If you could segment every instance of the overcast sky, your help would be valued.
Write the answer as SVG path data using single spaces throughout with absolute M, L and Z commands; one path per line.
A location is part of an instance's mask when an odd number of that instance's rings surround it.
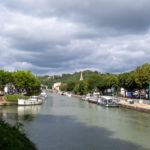
M 72 72 L 86 69 L 97 70 L 101 72 L 118 73 L 129 71 L 144 63 L 150 63 L 150 0 L 74 0 L 0 0 L 0 68 L 5 70 L 12 71 L 23 69 L 31 70 L 36 74 L 51 74 L 72 73 Z

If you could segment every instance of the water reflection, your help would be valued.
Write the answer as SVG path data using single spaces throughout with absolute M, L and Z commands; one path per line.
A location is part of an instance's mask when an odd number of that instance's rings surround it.
M 112 109 L 102 107 L 72 98 L 51 94 L 48 98 L 43 105 L 35 106 L 20 106 L 22 107 L 13 106 L 1 107 L 0 112 L 1 117 L 5 117 L 5 119 L 10 120 L 21 121 L 27 134 L 37 145 L 39 150 L 60 150 L 100 150 L 98 149 L 107 150 L 109 149 L 114 150 L 143 150 L 150 149 L 149 142 L 150 136 L 149 132 L 150 128 L 150 119 L 149 114 L 143 113 L 122 108 Z
M 39 150 L 149 150 L 144 147 L 138 143 L 134 143 L 130 141 L 124 140 L 117 138 L 112 138 L 113 134 L 115 133 L 111 131 L 106 129 L 107 128 L 92 126 L 88 126 L 84 123 L 79 122 L 70 116 L 47 115 L 41 114 L 43 115 L 40 115 L 36 118 L 34 123 L 30 126 L 26 126 L 28 133 L 29 137 L 37 144 Z M 31 130 L 32 127 L 32 132 Z
M 32 106 L 19 106 L 17 107 L 18 113 L 17 112 L 18 116 L 18 119 L 21 120 L 32 121 L 34 119 L 35 115 L 39 113 L 41 108 L 41 105 L 35 105 L 37 106 L 34 105 Z
M 0 116 L 3 120 L 11 122 L 12 121 L 20 121 L 18 120 L 22 121 L 20 120 L 32 121 L 35 117 L 40 111 L 41 107 L 41 105 L 36 105 L 32 106 L 6 106 L 0 107 Z

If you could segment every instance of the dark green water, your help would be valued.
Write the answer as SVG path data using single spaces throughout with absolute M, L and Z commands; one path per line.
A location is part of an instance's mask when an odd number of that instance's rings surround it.
M 49 97 L 43 105 L 39 106 L 35 106 L 17 107 L 18 106 L 1 107 L 0 112 L 1 117 L 8 121 L 12 123 L 18 120 L 24 124 L 24 129 L 28 136 L 37 146 L 39 150 L 150 150 L 150 114 L 144 113 L 139 112 L 121 108 L 105 108 L 76 99 L 58 95 L 54 94 L 49 94 Z

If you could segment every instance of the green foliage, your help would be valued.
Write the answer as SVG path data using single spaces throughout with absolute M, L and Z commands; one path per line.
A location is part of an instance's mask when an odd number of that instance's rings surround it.
M 63 91 L 67 91 L 67 86 L 69 86 L 65 83 L 62 83 L 60 87 L 60 90 Z
M 127 89 L 125 90 L 133 91 L 133 90 L 146 88 L 146 87 L 150 81 L 150 64 L 144 64 L 142 65 L 133 71 L 125 73 L 117 74 L 111 74 L 109 73 L 103 74 L 96 71 L 92 71 L 88 70 L 82 72 L 84 80 L 81 82 L 79 81 L 80 77 L 80 72 L 76 72 L 73 74 L 64 74 L 61 76 L 45 77 L 47 76 L 43 77 L 40 78 L 42 83 L 53 85 L 53 83 L 57 82 L 61 82 L 62 83 L 61 88 L 61 90 L 66 91 L 71 91 L 77 94 L 85 94 L 89 92 L 92 92 L 97 90 L 101 92 L 102 93 L 104 93 L 105 90 L 109 88 L 109 89 L 113 87 L 115 90 L 115 92 L 119 91 L 119 90 L 121 87 Z
M 75 81 L 71 81 L 67 83 L 66 86 L 66 91 L 73 91 L 74 87 L 75 87 L 76 83 Z
M 37 77 L 34 76 L 31 71 L 16 71 L 18 72 L 14 72 L 13 77 L 14 75 L 14 79 L 15 87 L 18 88 L 22 88 L 26 89 L 26 90 L 29 95 L 34 94 L 39 92 L 40 88 L 40 82 Z
M 26 99 L 30 97 L 19 94 L 15 94 L 11 95 L 7 94 L 6 96 L 5 94 L 5 99 L 10 102 L 17 102 L 19 98 L 21 98 Z
M 4 70 L 0 70 L 0 90 L 3 90 L 5 85 L 8 83 L 13 81 L 13 77 L 11 72 L 5 72 Z
M 40 83 L 39 79 L 35 76 L 33 75 L 31 71 L 24 71 L 8 72 L 3 71 L 5 70 L 0 70 L 0 90 L 3 90 L 6 84 L 11 83 L 13 83 L 14 84 L 16 89 L 24 89 L 26 90 L 28 94 L 38 93 L 40 90 Z
M 45 75 L 47 76 L 38 76 L 38 78 L 41 84 L 48 86 L 48 88 L 50 88 L 51 89 L 54 83 L 62 81 L 61 80 L 61 76 L 49 76 Z
M 147 86 L 150 81 L 150 64 L 144 64 L 141 66 L 137 67 L 137 68 L 134 73 L 135 82 L 136 82 L 139 88 L 143 88 Z
M 78 81 L 75 86 L 73 90 L 75 94 L 84 95 L 88 93 L 89 92 L 88 87 L 88 82 L 86 81 Z
M 11 126 L 7 123 L 3 122 L 5 121 L 0 120 L 0 149 L 3 150 L 36 150 L 36 148 L 34 144 L 26 137 L 25 133 L 24 133 L 20 131 L 19 130 L 17 125 L 17 127 L 13 126 Z
M 119 86 L 129 90 L 133 90 L 137 88 L 137 85 L 135 81 L 134 75 L 134 71 L 130 71 L 132 72 L 120 74 L 118 77 L 119 82 Z

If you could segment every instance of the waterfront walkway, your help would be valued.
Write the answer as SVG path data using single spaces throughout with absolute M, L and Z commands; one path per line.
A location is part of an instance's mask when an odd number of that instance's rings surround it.
M 135 99 L 137 100 L 131 99 L 124 99 L 123 97 L 120 101 L 121 106 L 127 108 L 140 111 L 145 112 L 146 112 L 150 113 L 150 105 L 143 102 L 146 100 Z

